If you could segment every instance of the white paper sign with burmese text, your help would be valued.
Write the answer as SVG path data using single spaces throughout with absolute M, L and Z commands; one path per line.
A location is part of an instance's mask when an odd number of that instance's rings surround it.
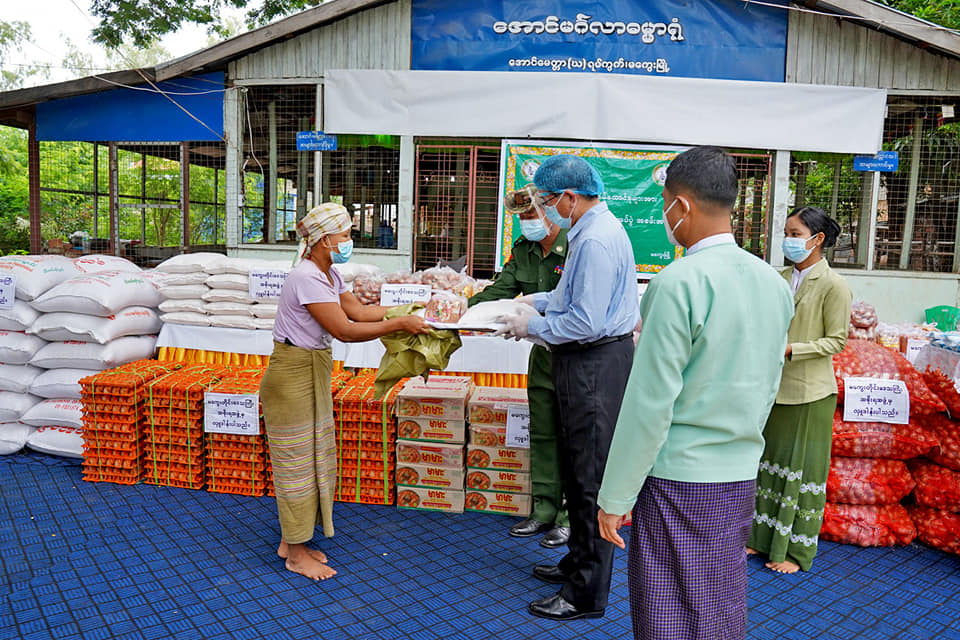
M 909 423 L 910 401 L 905 381 L 876 378 L 848 377 L 844 379 L 844 422 L 880 422 L 896 424 L 905 424 Z
M 0 310 L 8 310 L 13 308 L 15 300 L 16 280 L 16 276 L 12 275 L 4 275 L 0 277 Z
M 392 306 L 416 303 L 425 303 L 429 302 L 432 292 L 432 285 L 412 284 L 389 283 L 382 285 L 381 292 L 381 306 Z
M 204 431 L 208 433 L 214 433 L 240 435 L 260 435 L 260 422 L 259 399 L 258 394 L 233 394 L 210 392 L 205 392 Z
M 507 412 L 505 447 L 530 448 L 530 437 L 529 433 L 530 413 L 528 405 L 507 405 Z
M 248 273 L 248 297 L 253 300 L 261 301 L 266 300 L 275 300 L 279 299 L 281 290 L 287 276 L 287 272 L 279 270 L 259 269 L 251 269 Z

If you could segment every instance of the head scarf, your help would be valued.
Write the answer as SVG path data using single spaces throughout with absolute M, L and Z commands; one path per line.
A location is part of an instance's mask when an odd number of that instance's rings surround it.
M 327 202 L 311 209 L 296 225 L 296 229 L 301 238 L 295 263 L 306 257 L 312 247 L 324 237 L 331 234 L 340 233 L 352 229 L 352 221 L 346 208 L 339 204 Z

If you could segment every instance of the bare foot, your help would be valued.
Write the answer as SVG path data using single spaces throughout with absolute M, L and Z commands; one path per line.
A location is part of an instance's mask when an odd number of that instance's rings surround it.
M 306 548 L 307 553 L 314 559 L 321 563 L 327 564 L 328 559 L 324 552 L 310 548 Z M 283 559 L 287 559 L 289 555 L 288 544 L 284 541 L 282 539 L 277 551 L 278 556 Z
M 792 574 L 798 572 L 800 568 L 799 565 L 789 561 L 784 561 L 782 562 L 768 562 L 765 566 L 770 569 L 779 573 L 786 574 Z
M 316 581 L 325 580 L 334 576 L 337 572 L 326 564 L 317 561 L 307 553 L 303 553 L 297 560 L 290 558 L 287 559 L 285 565 L 288 570 L 303 575 Z
M 746 554 L 749 555 L 756 555 L 760 553 L 760 552 L 752 548 L 748 547 L 746 547 Z

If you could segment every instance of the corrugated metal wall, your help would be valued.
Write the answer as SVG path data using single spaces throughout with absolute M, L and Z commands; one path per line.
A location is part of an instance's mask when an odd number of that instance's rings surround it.
M 796 12 L 792 12 L 789 20 L 786 72 L 786 82 L 910 90 L 939 91 L 960 91 L 960 60 L 932 53 L 877 31 L 845 21 L 825 16 Z
M 325 69 L 410 69 L 411 16 L 411 0 L 399 0 L 346 17 L 332 24 L 318 28 L 284 42 L 264 49 L 242 58 L 230 64 L 229 77 L 235 81 L 273 79 L 316 78 L 322 75 Z

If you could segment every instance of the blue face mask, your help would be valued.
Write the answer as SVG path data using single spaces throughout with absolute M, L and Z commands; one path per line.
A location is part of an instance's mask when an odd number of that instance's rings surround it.
M 813 249 L 806 248 L 806 244 L 811 238 L 806 238 L 784 237 L 782 246 L 784 256 L 792 262 L 796 264 L 803 262 L 811 254 Z
M 571 226 L 571 218 L 566 218 L 560 215 L 555 205 L 544 205 L 543 209 L 548 219 L 562 229 L 569 229 Z M 556 199 L 559 201 L 562 194 Z
M 519 222 L 521 232 L 524 237 L 531 241 L 538 242 L 542 240 L 548 235 L 548 231 L 542 219 L 538 218 L 529 220 L 520 219 Z
M 354 244 L 353 239 L 338 243 L 336 252 L 331 251 L 331 257 L 334 264 L 342 264 L 348 262 L 352 255 L 353 248 Z

